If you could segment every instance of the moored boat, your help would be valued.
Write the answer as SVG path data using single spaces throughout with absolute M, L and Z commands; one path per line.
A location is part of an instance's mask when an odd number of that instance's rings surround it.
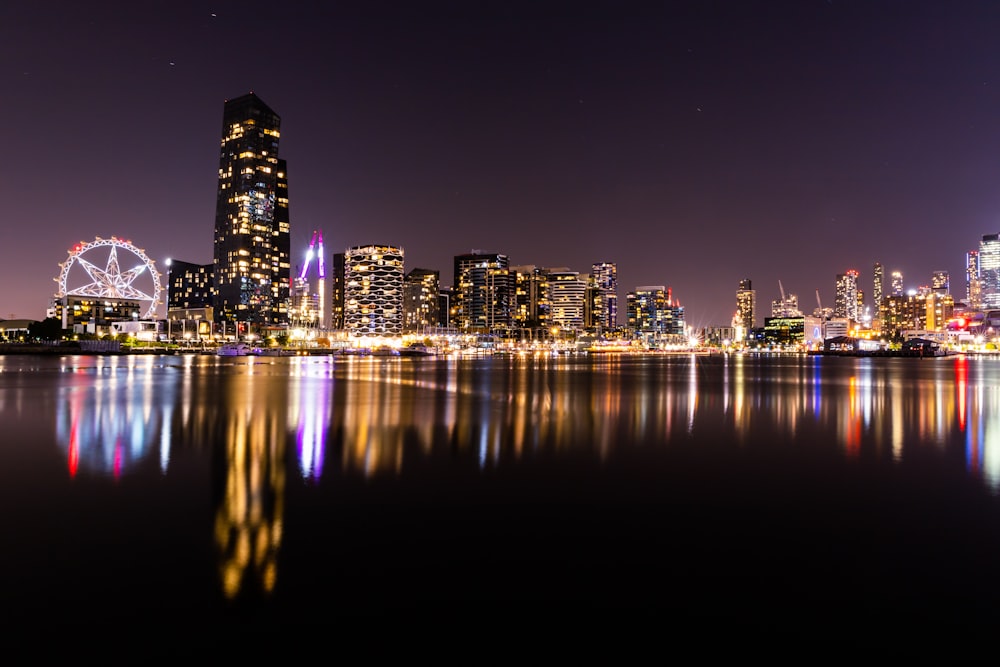
M 260 354 L 259 348 L 255 348 L 245 343 L 239 342 L 233 343 L 226 343 L 219 346 L 216 350 L 216 356 L 248 356 Z

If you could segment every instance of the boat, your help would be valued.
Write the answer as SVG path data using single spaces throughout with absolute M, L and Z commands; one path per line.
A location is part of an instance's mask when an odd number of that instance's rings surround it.
M 279 347 L 266 347 L 261 349 L 256 353 L 262 356 L 271 356 L 276 357 L 293 356 L 297 356 L 297 352 L 295 350 Z
M 434 350 L 423 344 L 417 343 L 405 346 L 399 349 L 399 355 L 402 356 L 412 357 L 431 356 L 435 354 Z
M 219 346 L 216 350 L 216 356 L 248 356 L 260 354 L 260 350 L 245 343 L 239 342 L 233 343 L 226 343 Z
M 373 348 L 371 351 L 371 356 L 385 356 L 389 357 L 400 356 L 400 350 L 392 347 L 385 346 Z

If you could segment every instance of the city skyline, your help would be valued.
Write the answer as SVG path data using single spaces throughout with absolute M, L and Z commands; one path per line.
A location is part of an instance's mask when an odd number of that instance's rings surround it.
M 475 249 L 509 256 L 511 265 L 531 264 L 587 272 L 595 262 L 617 263 L 620 299 L 640 285 L 667 285 L 693 327 L 729 325 L 740 280 L 751 279 L 760 304 L 771 303 L 782 284 L 807 310 L 816 289 L 832 305 L 837 276 L 853 268 L 868 299 L 874 262 L 903 273 L 906 290 L 931 283 L 933 271 L 948 270 L 956 299 L 964 298 L 964 259 L 984 235 L 1000 230 L 998 83 L 991 76 L 1000 54 L 992 36 L 1000 8 L 915 2 L 669 3 L 659 8 L 598 4 L 584 10 L 511 4 L 492 9 L 436 2 L 418 7 L 390 3 L 374 8 L 278 8 L 253 2 L 147 8 L 111 2 L 100 8 L 67 5 L 58 13 L 22 6 L 0 8 L 5 109 L 13 153 L 0 172 L 13 197 L 0 233 L 0 316 L 41 319 L 54 294 L 58 267 L 74 244 L 99 236 L 128 238 L 156 260 L 162 273 L 168 258 L 199 264 L 211 263 L 220 109 L 225 100 L 255 92 L 282 116 L 281 159 L 288 159 L 292 272 L 302 265 L 313 230 L 323 230 L 328 254 L 383 239 L 406 250 L 406 268 L 441 270 L 441 285 L 450 285 L 453 258 Z M 231 62 L 237 47 L 249 53 L 245 67 Z M 259 54 L 247 36 L 267 33 Z

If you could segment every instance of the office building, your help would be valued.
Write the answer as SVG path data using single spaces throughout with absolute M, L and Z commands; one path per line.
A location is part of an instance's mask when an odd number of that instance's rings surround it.
M 377 336 L 402 334 L 403 328 L 404 250 L 399 246 L 373 244 L 353 247 L 345 251 L 344 288 L 344 327 L 351 336 Z
M 995 309 L 1000 308 L 1000 234 L 982 235 L 979 251 L 979 274 L 981 290 L 981 307 L 985 309 Z
M 233 322 L 251 328 L 286 324 L 290 283 L 290 231 L 286 165 L 278 156 L 280 117 L 254 94 L 249 94 L 227 101 L 224 106 L 214 238 L 214 315 L 217 321 Z

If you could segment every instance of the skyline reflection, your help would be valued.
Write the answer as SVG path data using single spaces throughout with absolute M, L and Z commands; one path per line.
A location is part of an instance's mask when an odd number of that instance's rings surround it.
M 767 447 L 796 442 L 796 447 L 835 445 L 844 460 L 885 459 L 900 463 L 921 452 L 943 451 L 959 442 L 966 471 L 996 491 L 1000 486 L 1000 399 L 992 389 L 1000 378 L 1000 363 L 961 357 L 931 360 L 801 357 L 765 358 L 737 355 L 726 357 L 637 358 L 609 356 L 578 359 L 534 358 L 413 360 L 365 358 L 318 362 L 306 357 L 229 364 L 190 355 L 181 359 L 114 357 L 63 361 L 57 386 L 55 434 L 71 477 L 83 470 L 116 478 L 149 461 L 167 475 L 173 450 L 193 448 L 202 451 L 232 441 L 234 430 L 251 439 L 267 431 L 271 447 L 292 448 L 301 479 L 320 484 L 330 470 L 369 477 L 379 474 L 401 475 L 410 457 L 466 456 L 484 470 L 540 456 L 587 455 L 606 462 L 620 450 L 639 447 L 670 448 L 696 442 L 702 448 Z M 17 393 L 8 388 L 0 405 L 20 405 Z M 247 384 L 236 389 L 228 382 L 234 374 Z M 256 421 L 274 419 L 263 432 Z

